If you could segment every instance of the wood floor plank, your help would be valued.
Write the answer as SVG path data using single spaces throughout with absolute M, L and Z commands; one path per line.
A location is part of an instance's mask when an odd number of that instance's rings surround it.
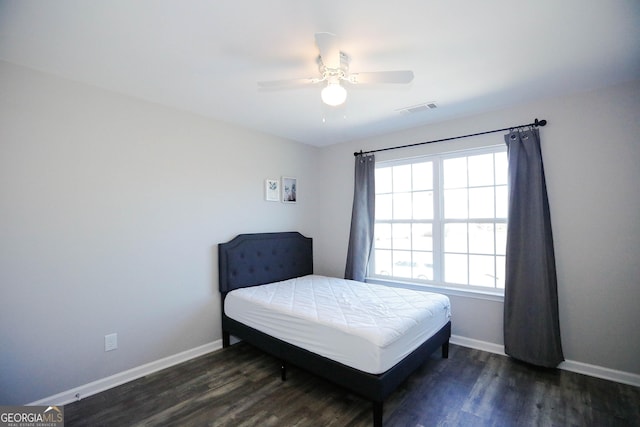
M 364 427 L 372 425 L 372 408 L 371 403 L 293 366 L 289 368 L 287 382 L 280 381 L 280 363 L 276 360 L 243 342 L 65 406 L 65 426 L 234 426 Z M 625 385 L 564 371 L 535 368 L 503 356 L 451 345 L 448 359 L 442 359 L 437 351 L 384 402 L 384 426 L 430 427 L 435 426 L 640 426 L 640 388 Z

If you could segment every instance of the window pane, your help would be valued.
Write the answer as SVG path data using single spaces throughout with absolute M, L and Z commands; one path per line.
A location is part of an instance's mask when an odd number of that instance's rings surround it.
M 495 224 L 496 236 L 496 254 L 501 255 L 505 255 L 506 253 L 507 228 L 507 224 L 501 223 Z
M 496 218 L 508 218 L 508 192 L 506 184 L 505 186 L 496 186 Z
M 412 229 L 412 250 L 431 251 L 433 250 L 432 231 L 432 224 L 413 224 Z
M 412 206 L 411 193 L 393 193 L 393 219 L 412 219 Z
M 408 278 L 412 278 L 411 256 L 411 252 L 407 251 L 393 251 L 393 276 L 397 277 Z
M 387 194 L 383 195 L 377 195 L 375 199 L 375 216 L 377 220 L 388 220 L 392 219 L 392 204 L 393 198 L 392 194 Z
M 390 276 L 392 273 L 392 254 L 390 250 L 375 250 L 375 274 L 379 275 Z
M 375 240 L 374 247 L 377 249 L 391 249 L 391 224 L 382 223 L 375 224 L 374 232 Z
M 469 255 L 469 284 L 477 286 L 495 287 L 495 277 L 494 256 L 473 255 Z
M 469 218 L 494 218 L 494 187 L 484 187 L 480 188 L 469 188 Z
M 506 269 L 505 262 L 505 256 L 497 256 L 496 259 L 496 287 L 504 290 L 505 284 L 505 273 Z
M 467 253 L 467 223 L 460 224 L 452 223 L 447 223 L 444 228 L 444 248 L 445 252 L 460 252 Z
M 405 192 L 411 190 L 411 166 L 409 163 L 408 165 L 396 166 L 392 168 L 393 172 L 393 192 Z
M 412 170 L 413 176 L 413 191 L 428 190 L 433 189 L 433 169 L 432 162 L 425 162 L 413 164 Z
M 496 185 L 503 184 L 507 184 L 508 174 L 508 161 L 507 152 L 505 151 L 503 152 L 495 153 L 495 181 Z
M 432 252 L 414 252 L 413 273 L 413 278 L 423 280 L 433 280 L 433 256 Z
M 392 190 L 392 168 L 389 167 L 385 168 L 375 168 L 375 186 L 376 194 L 386 193 L 390 193 Z
M 392 231 L 393 249 L 402 249 L 411 250 L 411 225 L 407 223 L 403 223 L 399 224 L 392 224 Z
M 467 157 L 459 157 L 461 158 L 445 159 L 443 162 L 444 188 L 459 188 L 467 186 Z
M 445 282 L 461 284 L 468 284 L 467 279 L 467 255 L 451 254 L 445 254 L 444 259 L 445 266 L 444 277 Z
M 470 187 L 479 186 L 494 185 L 493 153 L 473 156 L 468 157 L 468 163 L 469 185 Z
M 429 191 L 423 191 L 419 192 L 413 192 L 413 219 L 433 219 L 433 192 Z
M 464 219 L 468 218 L 468 210 L 467 189 L 458 189 L 454 190 L 444 190 L 444 214 L 446 219 Z
M 494 254 L 494 228 L 493 224 L 479 223 L 469 223 L 469 252 L 479 254 Z

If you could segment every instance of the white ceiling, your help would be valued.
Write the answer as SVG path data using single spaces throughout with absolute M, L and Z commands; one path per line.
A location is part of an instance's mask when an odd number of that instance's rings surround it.
M 412 0 L 380 1 L 367 0 L 317 1 L 289 0 L 111 0 L 97 1 L 75 0 L 40 1 L 28 0 L 0 0 L 0 59 L 158 103 L 182 109 L 312 145 L 323 146 L 500 108 L 541 98 L 597 88 L 640 77 L 640 0 L 485 0 Z M 257 81 L 317 76 L 315 32 L 331 32 L 340 37 L 341 49 L 351 57 L 351 72 L 413 69 L 415 79 L 410 85 L 349 86 L 347 104 L 337 109 L 325 106 L 320 101 L 321 86 L 273 91 L 258 90 Z M 436 102 L 438 109 L 406 115 L 397 110 L 427 102 Z

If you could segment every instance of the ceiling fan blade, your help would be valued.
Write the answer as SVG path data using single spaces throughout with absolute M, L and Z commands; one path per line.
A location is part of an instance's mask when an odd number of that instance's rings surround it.
M 316 33 L 315 38 L 320 54 L 323 63 L 327 68 L 336 69 L 340 68 L 340 51 L 337 43 L 338 39 L 333 33 L 322 32 L 324 33 Z
M 396 71 L 365 72 L 359 73 L 351 73 L 346 79 L 349 83 L 356 84 L 373 84 L 380 83 L 403 84 L 410 83 L 414 77 L 413 71 L 407 70 L 400 70 Z
M 295 88 L 310 85 L 318 82 L 321 80 L 318 78 L 300 78 L 296 79 L 288 79 L 280 80 L 264 81 L 258 82 L 259 89 L 282 89 Z

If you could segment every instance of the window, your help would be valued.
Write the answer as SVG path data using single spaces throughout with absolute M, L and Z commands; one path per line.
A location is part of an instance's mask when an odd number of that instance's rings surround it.
M 504 145 L 482 149 L 437 155 L 408 160 L 379 163 L 376 167 L 375 239 L 372 260 L 369 271 L 370 277 L 389 278 L 412 282 L 479 290 L 503 291 L 504 280 L 507 215 L 507 154 Z

